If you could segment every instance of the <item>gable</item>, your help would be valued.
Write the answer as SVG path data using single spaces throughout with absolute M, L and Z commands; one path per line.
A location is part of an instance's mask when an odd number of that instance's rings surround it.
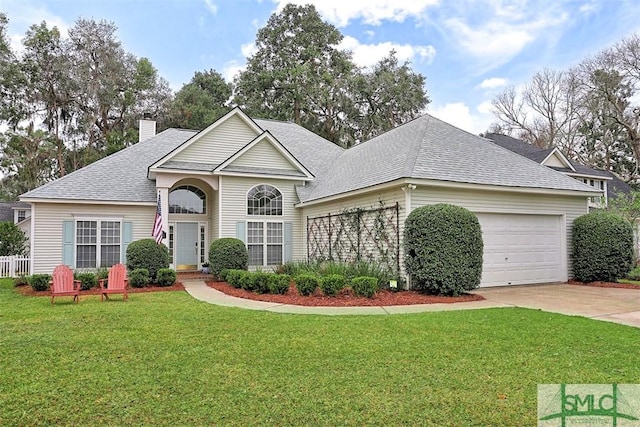
M 560 158 L 557 153 L 553 152 L 550 156 L 545 159 L 542 164 L 545 166 L 551 167 L 555 167 L 566 168 L 567 164 L 563 162 Z
M 199 136 L 198 140 L 194 142 L 171 158 L 172 161 L 200 163 L 205 163 L 213 165 L 219 165 L 250 142 L 259 134 L 237 115 L 232 115 L 215 127 Z
M 267 168 L 288 171 L 297 171 L 297 168 L 290 162 L 270 143 L 266 140 L 262 140 L 241 155 L 235 160 L 229 164 L 228 168 L 240 167 L 241 168 Z

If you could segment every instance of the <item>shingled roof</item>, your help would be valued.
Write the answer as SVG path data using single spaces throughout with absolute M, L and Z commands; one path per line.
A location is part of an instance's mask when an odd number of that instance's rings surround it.
M 579 191 L 593 191 L 591 188 L 479 137 L 461 130 L 429 115 L 425 115 L 406 124 L 347 150 L 343 149 L 302 127 L 292 123 L 260 119 L 253 120 L 261 129 L 267 130 L 301 163 L 315 176 L 315 180 L 297 188 L 300 202 L 315 200 L 403 178 L 422 178 L 432 180 L 513 187 Z M 155 182 L 147 177 L 147 168 L 196 135 L 197 131 L 169 129 L 153 137 L 109 156 L 61 178 L 22 195 L 22 199 L 59 199 L 116 202 L 156 202 Z M 202 163 L 189 168 L 196 170 L 212 170 L 217 166 Z M 184 166 L 174 162 L 164 166 L 180 168 Z
M 632 188 L 614 174 L 610 172 L 589 167 L 582 164 L 571 159 L 567 159 L 574 170 L 567 168 L 551 168 L 561 172 L 573 175 L 584 175 L 594 177 L 601 177 L 608 180 L 607 189 L 607 197 L 610 199 L 621 193 L 627 194 L 632 192 Z M 488 133 L 484 136 L 497 144 L 507 149 L 539 163 L 546 159 L 553 149 L 541 149 L 524 141 L 505 135 L 492 133 Z
M 594 191 L 593 189 L 550 169 L 478 136 L 466 132 L 427 114 L 366 142 L 344 151 L 326 172 L 314 181 L 297 189 L 302 202 L 314 200 L 404 178 L 412 178 L 463 183 L 492 185 L 512 187 L 580 191 Z

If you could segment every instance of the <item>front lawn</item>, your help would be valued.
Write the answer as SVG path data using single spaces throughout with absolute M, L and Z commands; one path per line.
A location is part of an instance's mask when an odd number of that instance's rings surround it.
M 525 309 L 495 309 L 388 316 L 341 316 L 331 317 L 277 314 L 220 307 L 196 301 L 183 291 L 130 295 L 128 303 L 117 300 L 101 304 L 98 296 L 83 297 L 78 306 L 61 297 L 52 307 L 48 298 L 20 296 L 6 280 L 0 282 L 0 425 L 238 425 L 532 425 L 536 423 L 536 385 L 540 383 L 636 383 L 640 377 L 640 330 L 631 327 Z

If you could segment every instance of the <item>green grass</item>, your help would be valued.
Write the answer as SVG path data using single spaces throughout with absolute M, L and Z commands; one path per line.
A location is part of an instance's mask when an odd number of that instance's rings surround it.
M 530 310 L 510 308 L 388 316 L 328 316 L 284 315 L 221 307 L 198 302 L 185 293 L 130 294 L 129 302 L 111 301 L 101 304 L 98 297 L 84 297 L 78 306 L 63 298 L 52 307 L 48 298 L 29 298 L 19 295 L 6 280 L 0 282 L 0 426 L 75 425 L 242 425 L 535 425 L 537 383 L 636 383 L 640 377 L 640 330 L 621 325 Z
M 620 283 L 629 284 L 633 285 L 640 286 L 640 281 L 636 280 L 626 279 L 618 279 L 617 282 Z

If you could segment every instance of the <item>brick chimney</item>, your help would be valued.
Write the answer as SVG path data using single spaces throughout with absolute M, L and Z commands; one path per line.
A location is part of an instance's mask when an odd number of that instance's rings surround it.
M 145 112 L 143 119 L 139 120 L 139 142 L 141 142 L 151 138 L 156 135 L 156 121 L 151 119 L 151 115 Z

